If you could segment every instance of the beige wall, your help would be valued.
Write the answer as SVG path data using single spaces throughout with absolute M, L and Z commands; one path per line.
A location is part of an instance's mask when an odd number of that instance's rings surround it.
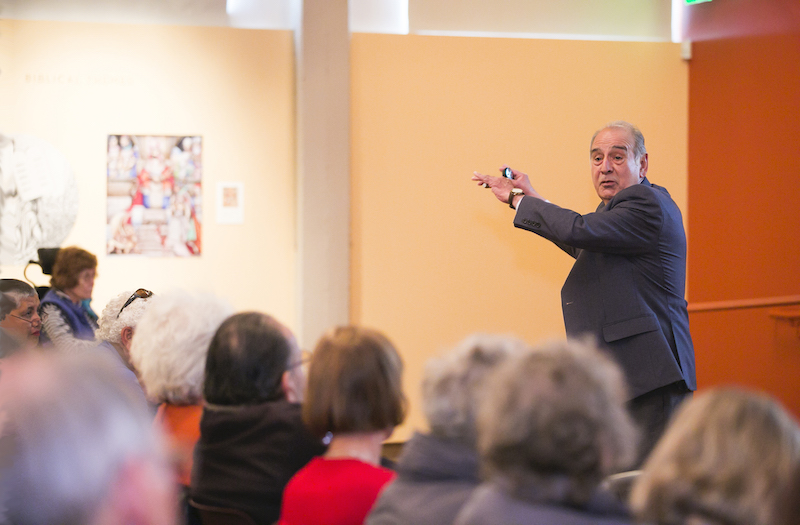
M 269 311 L 292 326 L 296 323 L 295 254 L 294 74 L 292 33 L 287 31 L 258 31 L 177 26 L 142 26 L 59 22 L 5 21 L 0 21 L 0 133 L 29 133 L 48 140 L 66 155 L 76 175 L 80 193 L 80 208 L 76 224 L 64 245 L 77 244 L 99 256 L 99 278 L 96 282 L 93 305 L 98 312 L 113 294 L 144 286 L 157 292 L 175 287 L 209 290 L 229 299 L 235 308 Z M 197 135 L 203 135 L 203 256 L 189 259 L 105 256 L 105 163 L 107 134 Z M 217 225 L 215 219 L 215 194 L 217 181 L 240 181 L 245 183 L 245 222 L 241 225 Z M 22 267 L 2 267 L 2 277 L 22 277 Z M 28 273 L 40 285 L 47 281 L 34 269 Z
M 406 362 L 405 387 L 412 401 L 411 417 L 392 439 L 401 440 L 424 422 L 419 409 L 419 387 L 424 360 L 475 331 L 516 334 L 531 342 L 564 335 L 559 293 L 573 261 L 567 255 L 534 234 L 512 228 L 513 212 L 469 180 L 473 170 L 495 174 L 503 162 L 529 174 L 535 187 L 553 202 L 583 212 L 593 211 L 598 201 L 590 182 L 588 152 L 591 134 L 606 121 L 622 118 L 638 124 L 647 138 L 651 181 L 667 187 L 685 212 L 686 208 L 687 67 L 676 44 L 461 38 L 355 34 L 352 41 L 352 321 L 383 329 L 399 348 Z
M 671 0 L 461 0 L 456 3 L 451 0 L 409 0 L 409 25 L 411 33 L 431 31 L 531 33 L 559 35 L 579 35 L 596 38 L 606 37 L 621 40 L 671 41 Z

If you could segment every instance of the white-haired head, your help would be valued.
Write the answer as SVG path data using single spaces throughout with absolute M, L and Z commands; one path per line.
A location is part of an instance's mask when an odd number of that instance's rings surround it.
M 121 343 L 121 332 L 125 327 L 135 328 L 149 305 L 149 301 L 154 297 L 149 297 L 145 298 L 137 297 L 122 309 L 125 304 L 133 295 L 134 291 L 124 291 L 109 301 L 103 311 L 98 322 L 99 327 L 96 333 L 96 339 L 99 341 L 106 341 L 110 343 L 117 344 Z
M 147 309 L 138 324 L 130 350 L 131 362 L 139 374 L 148 398 L 157 403 L 165 402 L 178 405 L 196 404 L 201 400 L 205 363 L 210 341 L 220 324 L 234 312 L 231 306 L 225 301 L 211 294 L 194 293 L 179 290 L 153 296 Z
M 50 524 L 57 525 L 82 525 L 108 522 L 126 492 L 145 490 L 147 501 L 143 512 L 162 512 L 162 520 L 174 514 L 175 493 L 159 437 L 152 426 L 152 417 L 139 403 L 134 392 L 121 381 L 107 357 L 96 354 L 64 355 L 53 353 L 26 353 L 13 356 L 3 363 L 0 381 L 0 522 L 18 525 Z
M 476 437 L 475 420 L 479 403 L 484 394 L 484 386 L 487 378 L 493 370 L 509 356 L 520 355 L 528 346 L 522 341 L 514 337 L 486 334 L 474 334 L 467 337 L 452 350 L 439 357 L 431 358 L 426 364 L 422 386 L 423 392 L 423 408 L 433 434 L 444 438 L 455 439 L 473 447 Z

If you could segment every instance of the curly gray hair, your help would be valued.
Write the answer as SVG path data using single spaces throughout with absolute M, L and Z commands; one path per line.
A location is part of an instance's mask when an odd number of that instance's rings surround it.
M 634 458 L 637 440 L 635 427 L 625 407 L 626 389 L 621 368 L 589 342 L 559 341 L 541 345 L 517 359 L 509 359 L 499 368 L 479 413 L 479 449 L 483 455 L 485 471 L 502 482 L 512 495 L 533 494 L 542 499 L 574 504 L 585 504 L 604 476 L 629 465 Z
M 485 334 L 472 334 L 462 341 L 453 349 L 438 357 L 430 359 L 426 364 L 422 385 L 423 395 L 423 409 L 431 429 L 431 433 L 440 437 L 458 440 L 473 447 L 476 439 L 475 419 L 479 402 L 485 394 L 483 390 L 486 379 L 497 366 L 510 356 L 519 355 L 529 347 L 522 341 L 513 337 Z
M 195 404 L 201 400 L 206 357 L 211 339 L 222 322 L 233 313 L 231 305 L 211 294 L 191 293 L 179 290 L 151 297 L 149 306 L 139 322 L 130 349 L 131 362 L 139 374 L 147 395 L 152 401 L 183 405 Z
M 133 294 L 133 291 L 125 291 L 120 294 L 109 301 L 103 310 L 98 323 L 99 327 L 95 335 L 97 341 L 105 341 L 117 344 L 121 342 L 121 331 L 127 327 L 135 328 L 146 310 L 152 297 L 146 298 L 138 298 L 132 301 L 125 309 L 120 312 L 123 306 Z

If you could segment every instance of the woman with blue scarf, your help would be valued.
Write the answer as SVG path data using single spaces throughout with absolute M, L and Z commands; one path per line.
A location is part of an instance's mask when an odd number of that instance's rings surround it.
M 96 256 L 78 247 L 70 247 L 59 250 L 53 269 L 51 281 L 51 288 L 43 298 L 40 307 L 40 315 L 42 319 L 42 329 L 40 339 L 42 345 L 51 344 L 63 350 L 75 350 L 83 348 L 90 348 L 96 345 L 94 333 L 97 328 L 97 316 L 91 309 L 90 304 L 96 274 L 97 262 Z

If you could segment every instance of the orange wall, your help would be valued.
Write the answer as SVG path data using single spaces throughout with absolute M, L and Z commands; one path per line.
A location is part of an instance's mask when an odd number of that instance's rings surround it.
M 800 295 L 800 218 L 800 172 L 797 168 L 800 151 L 800 37 L 797 33 L 729 38 L 694 42 L 689 85 L 689 285 L 692 301 L 745 300 Z M 694 313 L 690 317 L 698 363 L 698 380 L 700 388 L 723 383 L 738 383 L 773 393 L 800 417 L 800 331 L 792 330 L 788 322 L 769 318 L 769 308 L 753 308 L 739 311 Z
M 505 162 L 529 174 L 536 188 L 553 202 L 584 212 L 594 210 L 598 202 L 590 181 L 588 151 L 591 134 L 609 120 L 622 118 L 638 123 L 647 137 L 651 180 L 668 188 L 685 211 L 686 197 L 687 68 L 677 44 L 470 38 L 354 34 L 352 38 L 352 321 L 381 329 L 396 343 L 406 363 L 405 388 L 413 404 L 409 423 L 396 432 L 394 439 L 405 439 L 412 428 L 424 426 L 419 407 L 419 388 L 424 360 L 475 331 L 513 333 L 531 342 L 564 335 L 559 293 L 573 260 L 546 241 L 512 226 L 513 212 L 469 180 L 473 170 L 497 174 L 497 168 Z

